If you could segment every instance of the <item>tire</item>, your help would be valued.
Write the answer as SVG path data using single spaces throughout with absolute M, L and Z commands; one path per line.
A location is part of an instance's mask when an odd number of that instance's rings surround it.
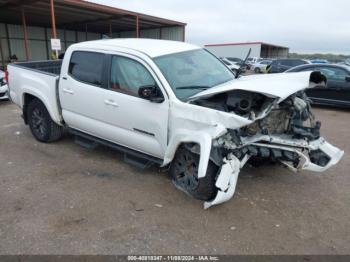
M 200 156 L 191 152 L 182 145 L 178 150 L 173 161 L 172 161 L 169 172 L 176 187 L 198 200 L 207 201 L 213 200 L 216 196 L 218 190 L 215 185 L 219 167 L 215 165 L 212 161 L 209 161 L 208 166 L 207 173 L 204 178 L 198 179 L 198 169 Z
M 259 68 L 255 68 L 254 71 L 255 73 L 259 74 L 260 73 L 260 69 Z
M 34 99 L 29 103 L 27 113 L 28 124 L 33 135 L 38 141 L 46 143 L 53 142 L 59 140 L 63 135 L 63 128 L 55 123 L 51 118 L 44 104 L 38 99 Z

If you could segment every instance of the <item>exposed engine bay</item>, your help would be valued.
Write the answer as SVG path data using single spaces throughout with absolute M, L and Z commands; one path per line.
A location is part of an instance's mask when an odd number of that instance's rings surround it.
M 218 176 L 217 185 L 219 189 L 217 198 L 211 202 L 206 202 L 205 208 L 227 201 L 234 193 L 240 169 L 248 162 L 254 165 L 259 165 L 269 163 L 279 163 L 296 172 L 302 169 L 321 172 L 327 169 L 342 157 L 343 153 L 326 142 L 320 135 L 321 122 L 316 121 L 311 109 L 310 102 L 304 91 L 297 92 L 281 102 L 276 98 L 244 90 L 232 90 L 232 91 L 218 94 L 212 97 L 195 100 L 191 103 L 223 112 L 231 113 L 249 120 L 253 123 L 235 130 L 229 129 L 226 134 L 213 141 L 210 158 L 217 166 L 221 167 L 221 172 Z M 231 175 L 226 176 L 226 180 L 219 177 L 224 177 L 230 169 Z M 198 151 L 200 149 L 193 147 L 192 152 Z
M 302 170 L 306 170 L 320 173 L 325 171 L 338 163 L 344 155 L 343 151 L 327 142 L 320 134 L 321 123 L 316 120 L 311 110 L 310 101 L 303 90 L 325 84 L 327 80 L 318 72 L 303 72 L 301 73 L 280 74 L 242 77 L 237 79 L 203 91 L 188 99 L 186 107 L 180 106 L 174 103 L 171 110 L 174 114 L 173 130 L 181 130 L 169 144 L 176 145 L 179 141 L 185 141 L 186 150 L 200 157 L 195 169 L 195 181 L 209 181 L 203 179 L 211 179 L 215 198 L 210 197 L 205 199 L 204 207 L 206 208 L 226 202 L 233 197 L 241 169 L 248 163 L 255 165 L 279 163 L 295 172 Z M 193 176 L 189 176 L 192 170 L 186 162 L 177 167 L 181 175 L 177 186 L 187 193 L 192 192 L 190 187 Z M 172 155 L 164 163 L 170 163 Z M 169 152 L 176 152 L 175 146 Z
M 197 105 L 204 106 L 217 110 L 236 114 L 251 120 L 257 120 L 253 124 L 243 127 L 238 130 L 229 130 L 228 133 L 214 142 L 214 151 L 221 151 L 221 155 L 217 152 L 212 154 L 216 158 L 216 162 L 220 164 L 218 160 L 230 153 L 241 159 L 248 154 L 251 157 L 263 159 L 268 159 L 272 161 L 284 161 L 291 162 L 293 167 L 297 167 L 300 159 L 297 153 L 270 147 L 273 137 L 278 145 L 278 140 L 285 139 L 290 139 L 300 141 L 313 141 L 320 138 L 320 133 L 321 123 L 316 121 L 311 109 L 309 100 L 303 91 L 291 96 L 279 104 L 277 104 L 277 100 L 264 95 L 241 90 L 235 90 L 228 93 L 220 94 L 211 98 L 194 101 Z M 324 154 L 311 152 L 313 161 L 322 166 L 326 166 L 330 159 Z M 269 146 L 264 146 L 265 143 L 269 143 Z M 266 142 L 266 137 L 270 138 Z M 258 142 L 263 144 L 258 146 Z M 258 140 L 261 136 L 261 141 Z

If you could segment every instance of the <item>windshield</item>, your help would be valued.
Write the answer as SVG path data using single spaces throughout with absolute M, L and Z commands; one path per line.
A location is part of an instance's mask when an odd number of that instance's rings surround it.
M 184 100 L 204 90 L 232 80 L 235 78 L 234 74 L 217 58 L 207 51 L 203 49 L 199 49 L 180 53 L 172 54 L 155 58 L 154 60 L 173 90 L 175 94 L 179 99 Z

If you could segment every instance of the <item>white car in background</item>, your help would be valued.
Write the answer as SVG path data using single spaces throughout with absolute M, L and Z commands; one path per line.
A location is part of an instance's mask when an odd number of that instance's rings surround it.
M 221 58 L 221 59 L 228 68 L 237 75 L 238 72 L 240 68 L 240 66 L 235 63 L 231 61 L 226 58 Z
M 251 66 L 251 70 L 255 72 L 256 73 L 266 73 L 266 67 L 272 63 L 272 60 L 263 60 L 261 61 L 260 61 L 256 63 Z
M 5 74 L 4 72 L 0 70 L 0 100 L 4 100 L 9 98 L 8 95 L 8 87 L 7 83 L 5 79 Z
M 258 62 L 260 58 L 256 57 L 249 57 L 247 60 L 248 69 L 250 70 L 252 65 L 253 65 Z

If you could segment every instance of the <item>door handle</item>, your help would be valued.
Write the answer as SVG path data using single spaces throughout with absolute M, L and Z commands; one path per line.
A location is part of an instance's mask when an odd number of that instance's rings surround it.
M 75 92 L 69 89 L 64 88 L 61 90 L 65 93 L 71 94 L 75 94 L 73 93 Z
M 103 102 L 107 105 L 115 107 L 119 107 L 119 105 L 115 102 L 112 100 L 106 100 Z

